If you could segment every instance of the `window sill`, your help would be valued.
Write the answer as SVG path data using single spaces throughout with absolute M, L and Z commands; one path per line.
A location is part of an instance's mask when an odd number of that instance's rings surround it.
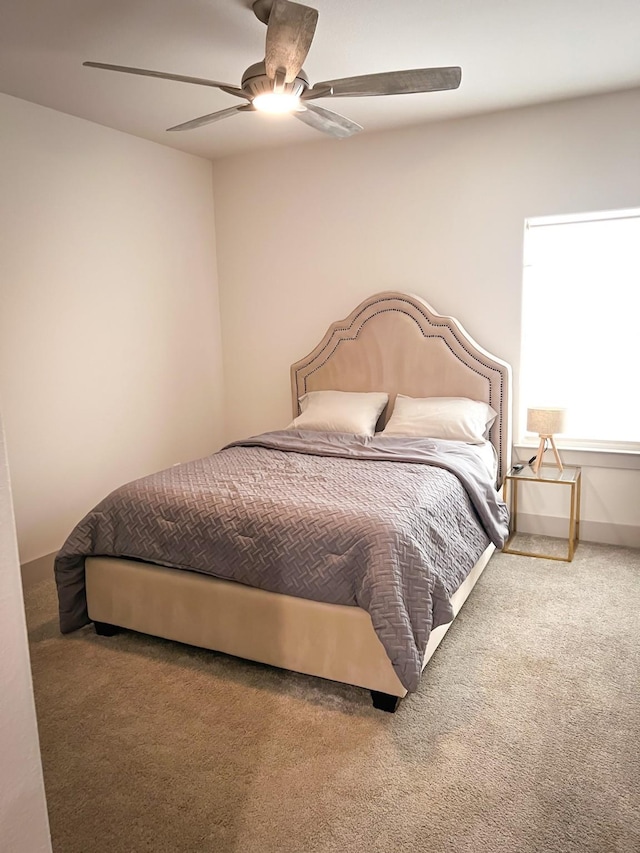
M 581 447 L 564 445 L 556 439 L 556 443 L 563 463 L 585 467 L 633 470 L 640 470 L 640 450 Z M 538 442 L 530 442 L 525 440 L 514 444 L 514 461 L 526 461 L 537 452 Z

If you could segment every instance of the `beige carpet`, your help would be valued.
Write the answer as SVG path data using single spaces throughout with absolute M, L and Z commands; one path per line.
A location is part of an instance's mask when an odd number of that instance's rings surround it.
M 572 564 L 496 554 L 426 671 L 419 692 L 405 699 L 395 716 L 373 710 L 366 692 L 131 633 L 111 638 L 96 637 L 90 627 L 63 638 L 58 634 L 53 583 L 45 580 L 26 591 L 32 660 L 46 786 L 55 853 L 227 853 L 326 853 L 336 851 L 455 851 L 461 853 L 635 853 L 640 850 L 640 648 L 640 552 L 582 544 Z

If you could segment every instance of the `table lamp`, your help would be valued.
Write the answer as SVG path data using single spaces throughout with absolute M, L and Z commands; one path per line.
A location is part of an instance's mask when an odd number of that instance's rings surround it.
M 549 441 L 554 454 L 557 466 L 562 471 L 563 467 L 554 439 L 554 434 L 564 432 L 566 410 L 562 408 L 528 408 L 527 413 L 527 430 L 539 434 L 540 441 L 536 457 L 532 466 L 534 473 L 537 473 L 542 462 L 544 452 Z

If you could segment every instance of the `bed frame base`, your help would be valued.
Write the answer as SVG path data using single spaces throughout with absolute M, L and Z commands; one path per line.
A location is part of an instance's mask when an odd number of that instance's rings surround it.
M 399 680 L 372 626 L 369 614 L 359 607 L 328 604 L 265 591 L 194 572 L 177 570 L 119 558 L 92 557 L 85 560 L 88 616 L 94 622 L 96 634 L 111 636 L 116 626 L 255 661 L 364 688 L 371 692 L 375 708 L 393 711 L 394 700 L 404 697 L 407 692 Z M 481 574 L 495 548 L 490 544 L 450 601 L 455 616 Z M 432 629 L 423 660 L 424 667 L 452 623 Z

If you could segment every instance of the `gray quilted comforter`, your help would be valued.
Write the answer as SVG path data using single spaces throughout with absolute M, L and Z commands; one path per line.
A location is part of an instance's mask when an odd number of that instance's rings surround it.
M 56 558 L 55 571 L 59 599 L 61 632 L 68 633 L 89 622 L 84 585 L 84 559 L 89 555 L 120 556 L 203 573 L 280 593 L 366 609 L 402 684 L 410 691 L 417 689 L 424 651 L 431 629 L 453 618 L 449 600 L 491 540 L 500 548 L 507 535 L 508 512 L 489 480 L 488 474 L 473 452 L 460 445 L 452 452 L 450 443 L 424 439 L 387 437 L 362 438 L 344 434 L 278 431 L 237 442 L 208 457 L 182 464 L 122 486 L 105 498 L 76 526 Z

